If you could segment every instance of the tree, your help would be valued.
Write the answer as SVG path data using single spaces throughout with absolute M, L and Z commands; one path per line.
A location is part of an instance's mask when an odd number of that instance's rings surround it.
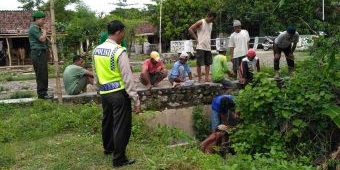
M 217 34 L 223 32 L 232 33 L 232 20 L 237 19 L 241 21 L 244 28 L 251 28 L 255 26 L 260 28 L 265 34 L 274 34 L 275 32 L 285 30 L 288 25 L 292 25 L 296 27 L 300 34 L 314 34 L 314 31 L 324 30 L 330 22 L 333 26 L 338 21 L 339 21 L 333 3 L 334 5 L 335 0 L 329 1 L 325 1 L 325 12 L 327 16 L 324 23 L 320 17 L 321 1 L 317 0 L 282 0 L 278 1 L 272 0 L 230 0 L 226 1 L 220 0 L 209 0 L 203 1 L 185 0 L 181 1 L 163 0 L 162 29 L 163 36 L 169 40 L 189 39 L 190 37 L 187 30 L 190 25 L 199 19 L 203 18 L 209 10 L 217 12 L 218 15 L 215 21 L 213 30 L 212 37 L 217 37 Z M 159 16 L 160 0 L 155 0 L 156 5 L 149 5 L 148 8 L 151 18 L 150 22 L 151 22 L 155 25 L 159 25 Z
M 23 4 L 23 6 L 19 7 L 25 10 L 31 10 L 38 9 L 38 11 L 40 6 L 44 4 L 44 1 L 42 0 L 16 0 L 19 2 Z
M 113 11 L 109 13 L 111 13 L 111 14 L 103 19 L 105 22 L 103 23 L 107 23 L 112 20 L 119 20 L 123 22 L 126 27 L 125 28 L 125 38 L 127 42 L 128 46 L 128 52 L 132 51 L 130 49 L 133 43 L 135 43 L 136 39 L 135 34 L 135 28 L 144 21 L 146 21 L 142 19 L 138 19 L 141 18 L 139 17 L 145 15 L 143 11 L 139 11 L 138 9 L 129 9 L 123 10 L 120 8 L 117 9 Z M 104 31 L 105 29 L 104 25 L 102 30 Z
M 164 37 L 169 40 L 184 39 L 189 39 L 190 37 L 187 31 L 191 24 L 195 23 L 198 20 L 204 17 L 209 11 L 209 1 L 198 2 L 194 0 L 188 0 L 178 1 L 164 0 L 162 4 L 163 8 L 162 21 L 162 32 Z M 157 5 L 155 7 L 149 6 L 153 12 L 151 15 L 151 21 L 155 25 L 159 25 L 159 15 L 160 1 L 157 1 Z
M 78 47 L 79 41 L 84 41 L 88 39 L 92 42 L 98 40 L 100 30 L 97 28 L 101 28 L 102 23 L 100 22 L 101 20 L 97 18 L 95 12 L 91 11 L 88 6 L 87 6 L 83 3 L 78 3 L 76 7 L 76 12 L 73 13 L 73 15 L 69 16 L 69 21 L 66 25 L 66 32 L 65 32 L 67 35 L 63 37 L 63 41 L 68 45 L 66 46 L 72 50 L 76 50 L 71 48 Z
M 71 16 L 76 12 L 69 10 L 68 10 L 65 8 L 69 5 L 74 4 L 79 4 L 83 3 L 79 0 L 55 0 L 56 21 L 58 22 L 65 23 L 71 22 L 70 21 Z M 47 9 L 49 9 L 50 3 L 45 3 L 42 7 L 42 8 Z
M 49 11 L 50 9 L 50 1 L 46 2 L 43 1 L 45 0 L 16 0 L 19 2 L 23 4 L 24 5 L 19 8 L 22 8 L 24 10 L 36 10 Z M 66 16 L 69 16 L 70 12 L 65 9 L 66 6 L 73 3 L 78 3 L 81 1 L 79 0 L 55 0 L 55 10 L 57 11 L 56 16 L 56 20 L 60 22 L 60 21 L 69 17 Z

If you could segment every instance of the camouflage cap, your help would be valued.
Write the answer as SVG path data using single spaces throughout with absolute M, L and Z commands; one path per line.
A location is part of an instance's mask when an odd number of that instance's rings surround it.
M 40 11 L 37 11 L 33 13 L 33 17 L 36 18 L 45 18 L 46 16 L 44 12 Z

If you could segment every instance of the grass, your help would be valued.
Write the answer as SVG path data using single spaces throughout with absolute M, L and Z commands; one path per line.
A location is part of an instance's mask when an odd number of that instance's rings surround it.
M 12 72 L 1 72 L 0 75 L 0 82 L 7 81 L 17 81 L 28 80 L 35 79 L 35 75 L 33 74 L 20 74 Z
M 0 86 L 0 93 L 2 91 L 6 91 L 7 90 L 4 86 Z
M 33 80 L 35 79 L 35 75 L 34 73 L 30 74 L 22 74 L 7 72 L 4 72 L 0 73 L 0 82 L 6 81 L 10 82 L 8 81 L 18 81 Z M 55 78 L 55 75 L 49 73 L 49 78 Z
M 146 55 L 142 55 L 131 57 L 130 58 L 130 62 L 135 62 L 144 61 L 144 60 L 149 58 L 149 55 L 144 54 Z
M 15 169 L 46 169 L 79 170 L 88 169 L 99 170 L 112 169 L 112 156 L 104 156 L 101 141 L 101 109 L 100 105 L 94 104 L 76 105 L 72 104 L 58 104 L 51 101 L 39 100 L 29 104 L 20 104 L 14 105 L 0 104 L 0 170 Z M 127 156 L 136 159 L 137 163 L 118 169 L 127 170 L 134 169 L 167 170 L 236 169 L 251 169 L 251 167 L 257 167 L 257 169 L 313 169 L 300 165 L 296 165 L 294 161 L 278 160 L 274 158 L 257 158 L 253 160 L 250 155 L 242 155 L 230 156 L 226 162 L 217 155 L 207 155 L 202 153 L 198 148 L 198 142 L 182 131 L 178 129 L 161 126 L 157 126 L 152 128 L 147 125 L 147 117 L 154 115 L 154 112 L 147 111 L 139 115 L 133 115 L 133 122 L 132 133 L 127 150 Z M 182 141 L 189 142 L 189 146 L 172 148 L 166 147 L 174 141 Z
M 50 101 L 37 101 L 30 105 L 0 105 L 0 144 L 0 169 L 108 169 L 112 169 L 112 157 L 104 155 L 102 150 L 100 129 L 101 121 L 101 110 L 100 106 L 92 104 L 86 105 L 73 105 L 65 104 L 59 105 Z M 222 164 L 221 159 L 215 155 L 205 155 L 198 150 L 194 140 L 189 136 L 183 132 L 177 129 L 163 127 L 153 128 L 148 127 L 145 122 L 145 117 L 154 113 L 147 112 L 142 115 L 137 116 L 133 116 L 133 131 L 127 151 L 128 156 L 137 160 L 137 163 L 131 166 L 120 168 L 121 169 L 201 169 L 211 161 L 218 165 Z M 168 148 L 168 146 L 174 138 L 190 142 L 193 144 L 185 148 Z
M 34 93 L 30 91 L 18 91 L 10 95 L 10 99 L 27 98 L 30 98 L 34 96 Z

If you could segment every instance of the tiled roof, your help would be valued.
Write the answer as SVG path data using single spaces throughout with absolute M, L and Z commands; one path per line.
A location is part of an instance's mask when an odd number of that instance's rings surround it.
M 32 15 L 34 11 L 22 10 L 23 11 L 13 10 L 6 10 L 4 11 L 0 11 L 0 35 L 27 35 L 30 24 L 33 20 Z M 45 11 L 46 15 L 47 13 L 46 19 L 47 25 L 48 23 L 49 28 L 48 32 L 50 32 L 51 24 L 50 14 L 49 11 Z
M 155 26 L 148 22 L 143 22 L 143 23 L 138 25 L 135 29 L 135 34 L 137 35 L 150 34 L 148 35 L 152 34 L 152 36 L 155 32 L 156 33 L 157 30 L 156 30 Z

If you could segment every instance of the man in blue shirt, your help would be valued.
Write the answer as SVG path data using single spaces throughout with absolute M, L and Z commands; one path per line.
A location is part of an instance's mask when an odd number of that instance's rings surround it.
M 171 84 L 175 87 L 181 83 L 186 81 L 186 76 L 188 75 L 190 80 L 192 80 L 192 73 L 191 69 L 187 63 L 188 58 L 189 56 L 186 52 L 182 52 L 179 58 L 179 60 L 175 62 L 168 77 L 169 80 Z
M 235 120 L 238 119 L 239 116 L 236 114 L 235 109 L 235 104 L 233 100 L 234 96 L 230 95 L 228 95 L 222 94 L 224 95 L 215 96 L 217 97 L 213 98 L 212 103 L 211 126 L 212 131 L 214 131 L 217 127 L 217 126 L 221 124 L 233 126 L 235 124 Z

